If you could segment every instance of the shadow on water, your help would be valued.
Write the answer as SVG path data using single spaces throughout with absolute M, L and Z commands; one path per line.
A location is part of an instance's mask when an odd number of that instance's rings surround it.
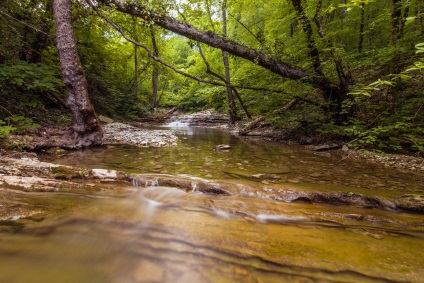
M 242 189 L 244 185 L 264 188 L 283 187 L 376 193 L 386 195 L 422 192 L 422 176 L 393 170 L 371 164 L 358 164 L 334 154 L 319 155 L 302 149 L 262 141 L 241 139 L 223 131 L 174 125 L 180 133 L 180 144 L 174 148 L 137 148 L 125 146 L 112 146 L 65 153 L 54 159 L 44 155 L 43 160 L 80 167 L 116 169 L 132 173 L 154 173 L 184 179 L 190 186 L 184 189 L 170 186 L 162 186 L 153 181 L 146 183 L 134 182 L 135 190 L 120 197 L 105 194 L 103 198 L 86 198 L 83 193 L 67 196 L 67 201 L 76 208 L 59 218 L 41 225 L 29 225 L 16 234 L 4 233 L 0 236 L 0 282 L 402 282 L 407 281 L 420 282 L 424 275 L 424 221 L 422 215 L 341 205 L 314 204 L 302 202 L 284 203 L 246 193 L 227 195 L 202 194 L 191 180 L 218 180 Z M 228 151 L 213 151 L 217 144 L 229 144 L 232 148 Z

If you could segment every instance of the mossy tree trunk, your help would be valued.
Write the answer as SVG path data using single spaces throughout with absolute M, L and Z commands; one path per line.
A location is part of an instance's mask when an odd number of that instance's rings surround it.
M 69 142 L 68 147 L 74 147 L 76 148 L 100 144 L 102 139 L 102 131 L 96 116 L 95 111 L 89 99 L 87 83 L 78 55 L 73 31 L 71 10 L 72 4 L 71 0 L 53 0 L 53 9 L 56 28 L 56 33 L 57 45 L 63 78 L 66 87 L 67 95 L 67 105 L 73 116 L 73 134 L 74 140 Z

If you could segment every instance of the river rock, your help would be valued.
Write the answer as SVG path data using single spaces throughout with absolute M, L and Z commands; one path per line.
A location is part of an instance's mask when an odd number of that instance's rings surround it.
M 120 123 L 110 123 L 103 127 L 104 132 L 103 137 L 103 144 L 127 144 L 142 147 L 153 147 L 176 146 L 177 142 L 178 139 L 174 131 L 168 130 L 151 130 L 143 129 L 128 125 Z
M 126 174 L 123 173 L 115 170 L 99 169 L 91 169 L 89 172 L 90 176 L 91 176 L 96 179 L 109 180 L 122 180 L 126 179 Z
M 323 145 L 317 146 L 312 149 L 315 151 L 322 151 L 338 149 L 340 148 L 340 145 L 336 144 L 325 144 Z
M 260 179 L 264 177 L 266 175 L 264 174 L 255 174 L 250 176 L 255 179 Z
M 229 145 L 224 144 L 220 144 L 220 145 L 215 146 L 214 150 L 216 151 L 225 150 L 230 150 L 231 148 L 231 146 Z
M 99 115 L 98 118 L 99 121 L 107 124 L 115 122 L 114 121 L 114 120 L 108 117 L 101 115 Z

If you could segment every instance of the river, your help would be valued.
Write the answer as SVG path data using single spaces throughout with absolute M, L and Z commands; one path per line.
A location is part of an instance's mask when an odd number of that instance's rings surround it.
M 291 282 L 424 282 L 424 214 L 370 205 L 348 205 L 335 197 L 338 193 L 366 200 L 373 196 L 389 199 L 396 199 L 406 195 L 421 196 L 424 192 L 424 176 L 351 159 L 338 152 L 313 152 L 298 146 L 291 146 L 255 139 L 240 138 L 225 131 L 203 128 L 191 128 L 176 124 L 171 128 L 179 131 L 179 143 L 177 147 L 147 148 L 114 145 L 64 153 L 54 156 L 41 154 L 40 159 L 50 162 L 85 168 L 104 168 L 139 174 L 132 185 L 108 184 L 99 191 L 81 191 L 73 194 L 53 193 L 36 193 L 27 195 L 38 207 L 49 207 L 58 210 L 57 216 L 29 224 L 13 233 L 7 232 L 0 233 L 0 282 Z M 228 194 L 204 194 L 198 186 L 210 183 L 226 190 Z M 186 180 L 190 188 L 160 184 L 161 179 Z M 231 150 L 213 150 L 219 144 L 231 145 Z

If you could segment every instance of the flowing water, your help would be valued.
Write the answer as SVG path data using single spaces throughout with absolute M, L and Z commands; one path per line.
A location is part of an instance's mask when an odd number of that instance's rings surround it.
M 27 201 L 41 208 L 48 207 L 58 212 L 40 222 L 33 221 L 15 229 L 15 233 L 5 232 L 0 235 L 0 282 L 405 282 L 424 282 L 424 215 L 385 209 L 299 201 L 283 202 L 269 196 L 276 194 L 281 190 L 293 192 L 342 192 L 364 196 L 400 197 L 406 194 L 417 196 L 424 195 L 423 176 L 415 173 L 399 171 L 382 166 L 355 161 L 337 153 L 320 153 L 308 151 L 300 147 L 283 145 L 261 140 L 239 138 L 222 131 L 203 128 L 189 128 L 184 124 L 173 124 L 174 129 L 181 131 L 179 146 L 172 148 L 138 148 L 127 146 L 109 146 L 65 153 L 58 156 L 40 156 L 44 160 L 77 167 L 114 169 L 129 173 L 146 174 L 133 181 L 134 187 L 116 184 L 119 190 L 114 190 L 108 183 L 102 191 L 81 191 L 77 193 L 46 193 L 28 194 L 15 201 Z M 216 195 L 199 192 L 201 183 L 213 182 L 231 191 L 232 195 Z M 183 180 L 191 187 L 164 186 L 157 183 L 160 178 Z M 225 151 L 215 151 L 214 146 L 227 143 L 232 149 Z

